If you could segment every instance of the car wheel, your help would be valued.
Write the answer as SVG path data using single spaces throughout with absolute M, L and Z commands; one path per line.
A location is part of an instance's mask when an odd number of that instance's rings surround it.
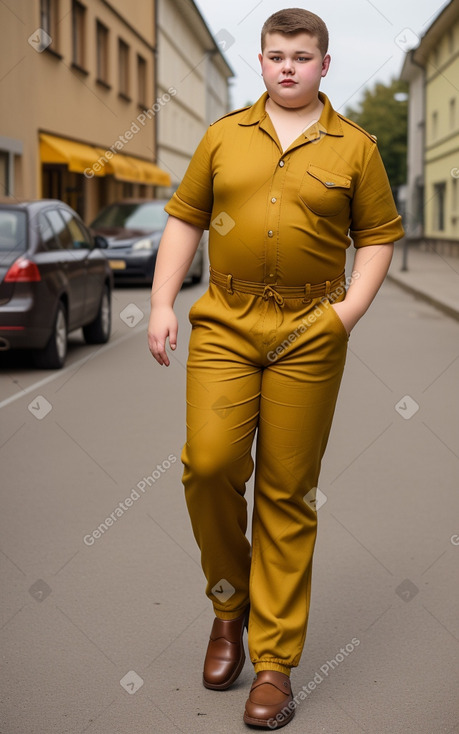
M 34 362 L 37 367 L 43 369 L 59 369 L 63 367 L 66 359 L 67 351 L 67 323 L 66 310 L 63 303 L 60 301 L 58 306 L 52 334 L 45 348 L 34 352 Z
M 109 339 L 111 331 L 111 300 L 109 288 L 105 285 L 98 313 L 95 319 L 89 324 L 83 327 L 83 332 L 85 340 L 88 344 L 101 344 L 106 343 Z

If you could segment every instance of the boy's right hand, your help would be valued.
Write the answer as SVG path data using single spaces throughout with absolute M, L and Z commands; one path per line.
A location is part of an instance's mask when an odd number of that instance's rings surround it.
M 155 306 L 152 309 L 149 321 L 148 332 L 148 342 L 150 351 L 153 356 L 160 365 L 169 366 L 170 362 L 166 352 L 166 339 L 169 338 L 170 349 L 175 350 L 177 343 L 178 322 L 172 307 L 168 306 Z

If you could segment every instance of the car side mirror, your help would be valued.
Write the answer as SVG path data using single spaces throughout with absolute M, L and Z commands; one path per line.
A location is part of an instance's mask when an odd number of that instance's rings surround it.
M 96 234 L 95 236 L 94 234 L 94 242 L 96 247 L 100 249 L 107 249 L 109 245 L 108 240 L 100 234 Z

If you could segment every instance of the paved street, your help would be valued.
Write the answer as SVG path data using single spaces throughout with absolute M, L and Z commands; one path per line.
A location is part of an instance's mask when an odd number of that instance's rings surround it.
M 204 290 L 205 286 L 183 288 L 178 298 L 179 344 L 169 369 L 158 367 L 148 352 L 145 333 L 149 306 L 148 288 L 116 289 L 114 296 L 114 330 L 109 345 L 88 348 L 78 334 L 72 337 L 67 367 L 61 372 L 36 372 L 22 359 L 2 356 L 0 363 L 0 461 L 2 478 L 0 568 L 3 593 L 0 611 L 2 734 L 237 734 L 249 731 L 242 722 L 242 712 L 253 673 L 249 660 L 236 686 L 225 692 L 206 691 L 201 684 L 202 663 L 213 613 L 204 595 L 204 579 L 182 496 L 180 453 L 184 438 L 185 380 L 189 307 Z M 321 478 L 321 499 L 308 636 L 301 664 L 292 675 L 294 692 L 305 691 L 288 734 L 459 734 L 459 713 L 457 709 L 459 628 L 457 566 L 459 558 L 459 421 L 458 417 L 459 323 L 386 281 L 373 307 L 351 336 L 347 366 Z

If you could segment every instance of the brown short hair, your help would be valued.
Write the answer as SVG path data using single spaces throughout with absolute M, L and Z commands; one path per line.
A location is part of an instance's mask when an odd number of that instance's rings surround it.
M 261 50 L 264 50 L 266 35 L 270 33 L 294 34 L 307 33 L 317 38 L 321 53 L 325 56 L 328 50 L 329 36 L 327 27 L 323 20 L 315 14 L 302 8 L 290 8 L 278 11 L 269 17 L 265 22 L 262 28 L 261 35 Z

